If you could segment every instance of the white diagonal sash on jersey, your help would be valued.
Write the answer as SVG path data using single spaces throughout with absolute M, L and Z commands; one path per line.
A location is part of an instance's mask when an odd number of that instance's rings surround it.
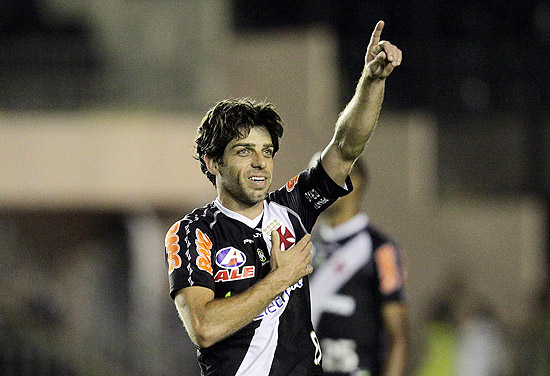
M 368 261 L 371 256 L 372 250 L 372 240 L 366 233 L 362 232 L 347 242 L 340 248 L 333 253 L 322 265 L 318 267 L 310 278 L 310 288 L 312 299 L 312 320 L 314 327 L 316 327 L 323 312 L 326 311 L 334 311 L 337 306 L 341 309 L 346 309 L 350 302 L 345 297 L 336 295 L 336 292 Z M 335 268 L 339 268 L 337 273 Z
M 279 318 L 283 313 L 286 308 L 294 290 L 303 286 L 302 278 L 298 283 L 288 288 L 275 299 L 257 319 L 261 318 L 261 323 L 256 329 L 246 354 L 235 376 L 267 376 L 271 367 L 277 346 L 278 340 L 278 336 Z M 280 205 L 273 202 L 268 203 L 264 202 L 264 208 L 262 224 L 262 232 L 270 255 L 271 253 L 271 240 L 270 231 L 264 231 L 275 223 L 291 230 L 292 224 L 288 215 L 288 210 Z
M 267 376 L 271 367 L 278 341 L 278 334 L 279 318 L 271 320 L 262 320 L 261 324 L 256 330 L 254 335 L 250 343 L 249 348 L 235 376 Z
M 289 217 L 289 211 L 298 220 L 300 225 L 305 234 L 307 232 L 299 216 L 291 210 L 275 202 L 270 202 L 266 205 L 264 202 L 264 214 L 262 222 L 262 233 L 270 255 L 271 255 L 271 231 L 276 229 L 278 226 L 282 225 L 288 229 L 292 229 L 293 227 Z M 299 241 L 299 239 L 295 239 L 295 243 Z M 293 235 L 296 236 L 295 232 Z

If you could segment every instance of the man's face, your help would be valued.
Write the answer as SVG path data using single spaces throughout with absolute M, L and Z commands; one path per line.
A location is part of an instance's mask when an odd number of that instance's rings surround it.
M 217 186 L 219 187 L 219 198 L 224 206 L 235 211 L 252 207 L 261 203 L 266 196 L 272 181 L 273 161 L 273 146 L 271 136 L 264 127 L 252 127 L 247 137 L 233 140 L 225 147 L 222 163 L 218 164 Z

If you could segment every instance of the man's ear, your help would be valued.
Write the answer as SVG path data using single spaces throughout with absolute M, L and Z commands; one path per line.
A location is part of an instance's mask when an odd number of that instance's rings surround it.
M 211 174 L 216 176 L 218 174 L 219 164 L 216 160 L 216 159 L 211 157 L 207 155 L 204 155 L 204 159 L 206 166 L 208 170 Z

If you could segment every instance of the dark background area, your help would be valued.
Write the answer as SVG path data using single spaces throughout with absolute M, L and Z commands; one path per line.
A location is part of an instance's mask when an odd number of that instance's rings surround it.
M 237 33 L 252 33 L 284 28 L 297 28 L 318 25 L 332 30 L 337 37 L 341 83 L 339 102 L 341 108 L 350 100 L 363 65 L 365 49 L 374 25 L 381 19 L 387 23 L 382 36 L 402 49 L 405 62 L 392 74 L 391 89 L 386 92 L 383 109 L 398 112 L 420 111 L 433 114 L 437 120 L 438 144 L 438 189 L 441 195 L 456 193 L 499 195 L 530 194 L 543 198 L 550 212 L 550 2 L 546 1 L 451 1 L 269 0 L 232 0 L 232 26 Z M 110 88 L 103 80 L 111 64 L 86 20 L 76 18 L 53 21 L 47 17 L 39 0 L 0 0 L 0 111 L 75 111 L 111 105 L 132 94 Z M 23 242 L 32 235 L 31 226 L 40 225 L 42 248 L 33 250 L 27 257 L 66 257 L 72 245 L 61 246 L 49 233 L 67 235 L 76 242 L 102 243 L 101 249 L 115 249 L 123 255 L 128 254 L 128 245 L 117 238 L 124 230 L 124 213 L 44 213 L 39 211 L 21 212 L 16 211 L 0 214 L 3 225 L 14 227 L 10 240 L 24 250 L 32 246 Z M 50 367 L 52 371 L 37 371 L 33 374 L 77 374 L 57 359 L 40 355 L 41 349 L 33 348 L 8 327 L 0 327 L 3 334 L 0 349 L 12 349 L 0 358 L 0 365 Z M 56 311 L 38 297 L 36 301 L 23 302 L 27 315 L 44 327 L 58 325 Z M 99 255 L 108 260 L 112 270 L 120 268 L 118 259 L 107 252 Z M 70 234 L 73 222 L 83 222 L 82 233 Z M 127 291 L 118 289 L 112 301 L 124 300 Z M 185 105 L 193 101 L 182 101 L 180 111 L 197 111 Z M 170 310 L 171 325 L 180 326 L 176 316 Z M 117 276 L 123 279 L 127 274 L 127 269 Z M 18 255 L 9 255 L 9 259 L 18 259 Z M 125 316 L 124 307 L 117 315 Z
M 382 19 L 387 23 L 382 38 L 394 43 L 404 51 L 404 63 L 396 73 L 393 85 L 399 89 L 387 93 L 384 104 L 395 109 L 428 108 L 442 115 L 476 110 L 466 101 L 462 100 L 461 87 L 467 79 L 476 78 L 486 83 L 490 98 L 479 111 L 535 111 L 549 104 L 548 85 L 550 60 L 547 53 L 550 35 L 547 4 L 540 1 L 527 1 L 519 3 L 500 1 L 344 1 L 329 0 L 296 2 L 290 1 L 265 1 L 235 0 L 235 23 L 237 30 L 246 31 L 273 28 L 302 26 L 317 23 L 329 25 L 338 36 L 341 66 L 346 80 L 342 101 L 346 102 L 361 71 L 366 41 L 377 21 Z

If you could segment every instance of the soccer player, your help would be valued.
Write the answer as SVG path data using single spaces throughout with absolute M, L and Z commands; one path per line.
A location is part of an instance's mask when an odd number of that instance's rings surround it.
M 323 355 L 323 367 L 325 376 L 404 376 L 406 368 L 408 348 L 407 327 L 407 309 L 404 290 L 403 256 L 399 247 L 371 224 L 361 207 L 368 182 L 368 174 L 365 164 L 357 160 L 350 175 L 354 191 L 340 199 L 326 210 L 313 234 L 315 249 L 312 263 L 315 269 L 310 278 L 312 321 L 320 342 Z
M 402 53 L 395 45 L 380 39 L 384 23 L 378 21 L 367 48 L 364 68 L 353 97 L 337 120 L 334 136 L 323 152 L 318 164 L 300 173 L 280 189 L 268 194 L 273 173 L 274 159 L 283 131 L 280 118 L 271 104 L 240 99 L 221 101 L 207 113 L 198 130 L 196 141 L 197 157 L 204 172 L 217 190 L 217 198 L 211 203 L 188 214 L 169 229 L 165 239 L 165 252 L 170 284 L 170 293 L 189 336 L 198 348 L 198 361 L 203 375 L 293 376 L 322 375 L 321 352 L 311 321 L 308 275 L 312 272 L 310 232 L 319 214 L 339 197 L 352 190 L 348 174 L 353 164 L 362 152 L 377 122 L 383 98 L 386 79 L 401 62 Z

